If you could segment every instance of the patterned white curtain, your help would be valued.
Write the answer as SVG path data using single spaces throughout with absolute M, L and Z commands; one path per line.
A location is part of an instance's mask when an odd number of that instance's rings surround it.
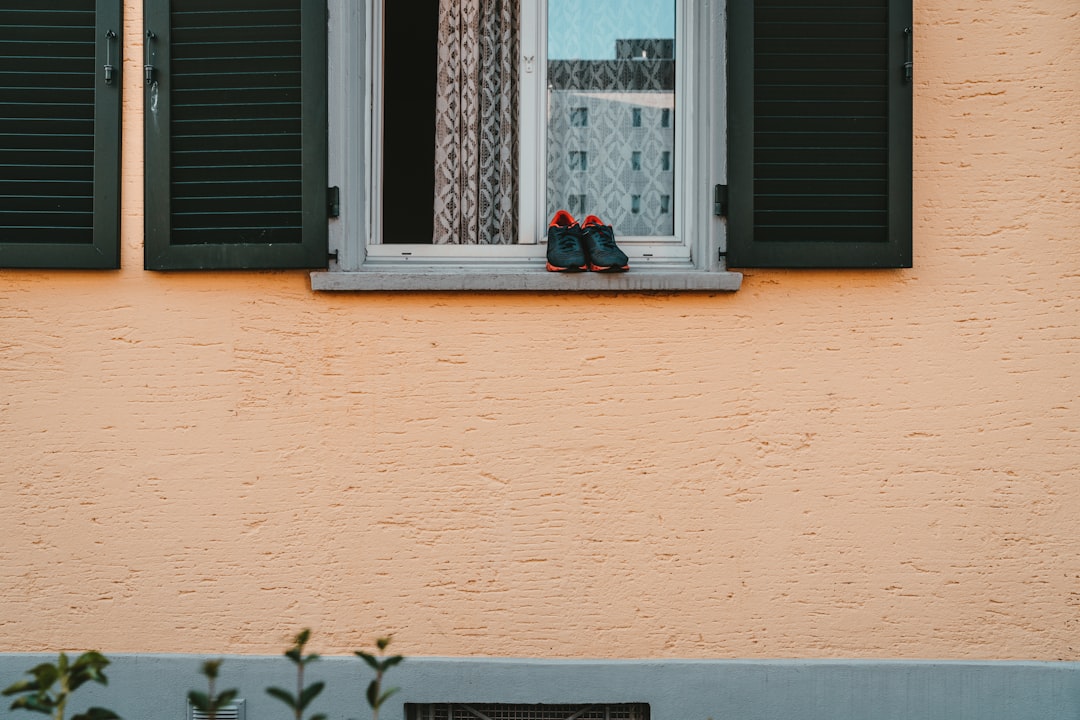
M 434 244 L 507 244 L 516 242 L 517 169 L 517 68 L 519 40 L 519 0 L 440 0 L 435 152 Z

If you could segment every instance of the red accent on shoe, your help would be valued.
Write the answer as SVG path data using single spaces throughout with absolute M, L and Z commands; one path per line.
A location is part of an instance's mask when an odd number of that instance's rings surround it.
M 582 228 L 587 227 L 593 225 L 606 225 L 597 216 L 593 215 L 588 215 L 582 224 Z
M 549 261 L 546 265 L 546 270 L 550 272 L 582 272 L 587 270 L 587 265 L 578 266 L 562 267 L 554 266 Z
M 549 224 L 549 227 L 561 226 L 562 227 L 569 227 L 576 224 L 576 220 L 565 210 L 560 209 L 555 214 Z

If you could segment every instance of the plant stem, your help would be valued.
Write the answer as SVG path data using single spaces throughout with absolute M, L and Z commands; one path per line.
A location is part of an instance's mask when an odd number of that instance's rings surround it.
M 60 677 L 61 686 L 55 713 L 54 720 L 63 720 L 67 698 L 69 693 L 69 677 L 67 673 L 62 673 Z
M 302 655 L 299 655 L 300 660 L 297 664 L 298 670 L 298 674 L 296 700 L 295 716 L 296 720 L 302 720 L 302 715 L 301 700 L 303 693 L 303 683 L 304 667 Z

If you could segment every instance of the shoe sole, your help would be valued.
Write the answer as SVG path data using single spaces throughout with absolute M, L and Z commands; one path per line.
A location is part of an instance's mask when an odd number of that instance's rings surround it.
M 550 263 L 547 263 L 546 266 L 547 271 L 552 272 L 581 272 L 586 270 L 586 266 L 574 267 L 561 267 L 555 266 Z
M 621 266 L 602 266 L 590 265 L 588 269 L 592 272 L 624 272 L 629 270 L 629 265 Z

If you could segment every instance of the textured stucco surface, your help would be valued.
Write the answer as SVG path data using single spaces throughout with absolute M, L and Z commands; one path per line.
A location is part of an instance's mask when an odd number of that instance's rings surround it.
M 319 652 L 346 653 L 389 631 L 405 654 L 561 657 L 1076 659 L 1080 653 L 1080 240 L 1080 7 L 1075 0 L 915 0 L 915 269 L 883 272 L 746 272 L 741 291 L 715 294 L 329 294 L 312 292 L 306 272 L 153 274 L 142 270 L 141 4 L 128 0 L 125 9 L 123 269 L 115 272 L 0 271 L 0 488 L 5 506 L 0 559 L 0 652 L 93 647 L 107 652 L 278 653 L 299 626 L 313 626 Z

